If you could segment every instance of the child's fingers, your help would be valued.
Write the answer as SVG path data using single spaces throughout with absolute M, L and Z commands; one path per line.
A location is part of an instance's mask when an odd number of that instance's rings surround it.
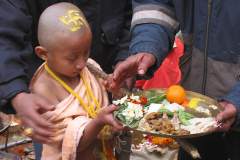
M 112 122 L 112 126 L 118 131 L 123 130 L 124 126 L 120 123 L 115 120 L 113 121 Z
M 112 105 L 106 107 L 106 111 L 107 113 L 111 113 L 117 110 L 118 110 L 119 107 L 115 105 L 112 104 Z

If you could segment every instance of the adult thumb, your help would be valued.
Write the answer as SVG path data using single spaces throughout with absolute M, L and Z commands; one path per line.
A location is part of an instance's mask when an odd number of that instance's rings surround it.
M 148 53 L 143 53 L 141 58 L 140 59 L 138 66 L 138 74 L 140 75 L 144 75 L 151 66 L 153 66 L 156 60 L 154 56 L 152 54 Z
M 53 111 L 55 108 L 55 106 L 53 105 L 47 100 L 43 98 L 40 98 L 38 101 L 39 107 L 39 111 L 40 113 L 44 113 L 48 111 Z

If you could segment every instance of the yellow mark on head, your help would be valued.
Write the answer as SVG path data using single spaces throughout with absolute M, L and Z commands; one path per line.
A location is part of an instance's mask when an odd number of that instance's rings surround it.
M 85 19 L 81 16 L 80 12 L 76 10 L 68 10 L 67 15 L 61 16 L 59 18 L 60 21 L 64 24 L 70 27 L 70 31 L 74 32 L 78 30 L 83 26 L 87 23 L 86 22 Z

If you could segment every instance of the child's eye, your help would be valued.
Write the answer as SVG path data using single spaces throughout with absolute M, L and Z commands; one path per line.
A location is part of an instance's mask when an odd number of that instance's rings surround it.
M 77 59 L 74 57 L 67 57 L 68 62 L 69 61 L 73 61 Z
M 73 59 L 67 59 L 68 61 L 73 62 L 75 60 Z

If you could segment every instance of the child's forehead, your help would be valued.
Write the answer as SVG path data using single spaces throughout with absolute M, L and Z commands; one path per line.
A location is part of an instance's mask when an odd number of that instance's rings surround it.
M 79 52 L 81 50 L 88 50 L 91 45 L 91 36 L 90 32 L 86 31 L 82 31 L 84 32 L 68 33 L 60 33 L 59 31 L 58 35 L 55 36 L 56 41 L 55 42 L 57 43 L 54 43 L 55 46 L 61 48 L 68 48 L 69 50 Z

